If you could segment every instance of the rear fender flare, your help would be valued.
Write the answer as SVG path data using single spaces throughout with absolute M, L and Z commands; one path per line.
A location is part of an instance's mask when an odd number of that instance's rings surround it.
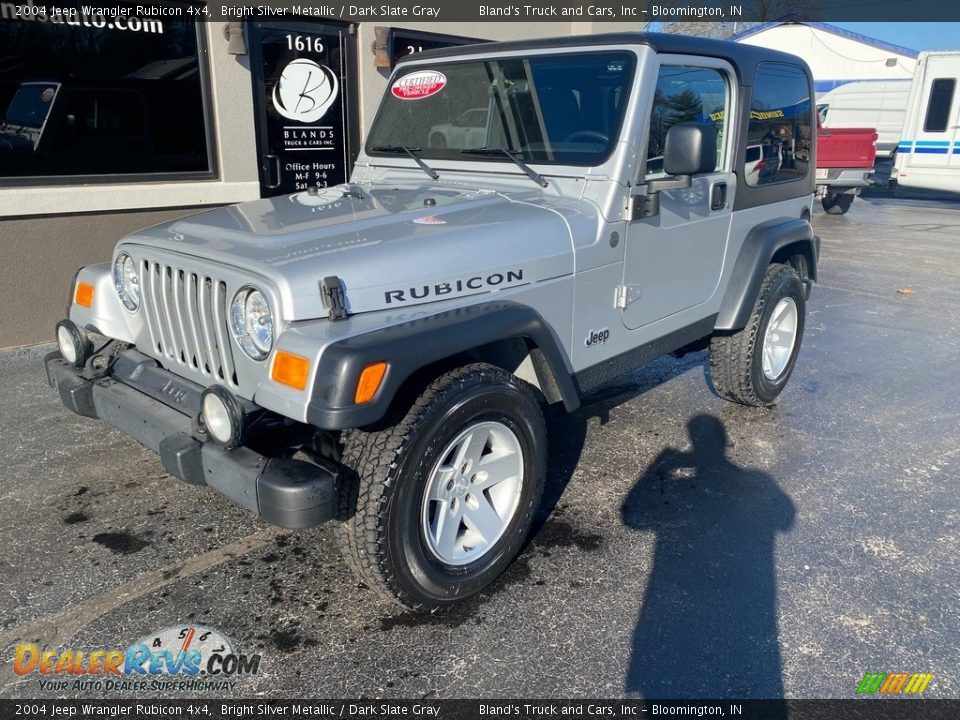
M 816 280 L 820 238 L 815 236 L 807 218 L 779 218 L 756 225 L 748 234 L 744 241 L 732 271 L 715 325 L 715 331 L 736 331 L 745 327 L 752 311 L 767 267 L 772 262 L 787 262 L 797 254 L 805 258 L 806 283 Z

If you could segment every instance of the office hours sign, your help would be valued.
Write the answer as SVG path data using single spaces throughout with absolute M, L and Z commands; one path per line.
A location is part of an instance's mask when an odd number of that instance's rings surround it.
M 312 186 L 326 187 L 344 182 L 348 179 L 354 157 L 351 147 L 356 136 L 352 68 L 352 36 L 348 27 L 325 23 L 279 24 L 275 26 L 257 23 L 251 27 L 251 61 L 254 72 L 254 95 L 256 107 L 261 194 L 266 197 L 300 191 Z

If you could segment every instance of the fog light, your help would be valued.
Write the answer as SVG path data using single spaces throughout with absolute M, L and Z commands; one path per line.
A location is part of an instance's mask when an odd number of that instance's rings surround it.
M 56 327 L 56 339 L 59 352 L 66 361 L 78 369 L 84 367 L 92 351 L 92 345 L 85 332 L 70 320 L 61 320 Z
M 243 414 L 236 399 L 231 393 L 221 386 L 212 386 L 203 391 L 201 402 L 201 418 L 205 427 L 214 440 L 229 448 L 235 447 L 241 443 L 244 430 Z

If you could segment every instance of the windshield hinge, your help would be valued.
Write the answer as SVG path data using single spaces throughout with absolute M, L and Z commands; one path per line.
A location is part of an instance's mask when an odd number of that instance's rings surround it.
M 345 305 L 345 296 L 342 281 L 338 276 L 327 276 L 321 283 L 321 296 L 323 305 L 329 312 L 329 319 L 335 321 L 347 319 L 348 315 Z

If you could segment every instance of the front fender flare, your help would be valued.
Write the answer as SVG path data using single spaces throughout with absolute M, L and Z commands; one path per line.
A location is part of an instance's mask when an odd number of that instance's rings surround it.
M 572 411 L 579 407 L 579 398 L 558 339 L 552 329 L 534 309 L 514 302 L 490 302 L 446 311 L 337 341 L 325 349 L 320 358 L 315 378 L 312 397 L 307 409 L 307 421 L 317 427 L 333 430 L 361 427 L 378 421 L 386 414 L 398 390 L 413 373 L 433 363 L 500 340 L 522 337 L 540 351 L 552 374 L 566 409 Z M 374 398 L 361 406 L 353 403 L 357 380 L 364 366 L 381 361 L 389 362 L 388 370 Z

